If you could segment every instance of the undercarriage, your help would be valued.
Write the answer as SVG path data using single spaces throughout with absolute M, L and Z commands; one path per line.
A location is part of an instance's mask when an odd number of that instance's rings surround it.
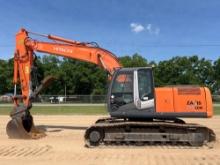
M 164 145 L 166 144 L 177 145 L 202 146 L 207 143 L 213 142 L 216 139 L 215 134 L 212 130 L 204 126 L 196 124 L 186 123 L 180 119 L 167 120 L 157 119 L 153 119 L 145 121 L 129 120 L 127 119 L 109 118 L 99 120 L 93 125 L 88 128 L 85 133 L 85 139 L 87 147 L 91 147 L 108 144 L 115 145 L 115 144 L 144 145 L 160 144 Z

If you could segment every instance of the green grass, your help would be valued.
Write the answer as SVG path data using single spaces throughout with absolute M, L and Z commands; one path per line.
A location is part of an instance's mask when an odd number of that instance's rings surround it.
M 56 105 L 58 106 L 51 106 L 53 107 L 44 106 L 40 107 L 36 106 L 31 109 L 31 113 L 34 115 L 78 115 L 76 114 L 85 115 L 103 115 L 108 114 L 107 110 L 106 110 L 105 106 L 72 106 L 70 107 L 66 106 L 62 106 Z M 12 107 L 0 107 L 0 115 L 8 115 L 12 109 Z M 214 107 L 214 115 L 220 115 L 220 107 Z
M 61 106 L 57 105 L 59 106 L 47 107 L 38 107 L 36 106 L 31 109 L 31 113 L 35 115 L 78 115 L 76 114 L 85 115 L 96 115 L 96 114 L 100 115 L 107 114 L 107 112 L 104 106 L 70 106 L 72 107 L 65 106 Z M 8 115 L 12 109 L 12 107 L 0 107 L 0 115 Z
M 218 106 L 219 107 L 215 106 L 214 109 L 214 115 L 220 115 L 220 107 Z

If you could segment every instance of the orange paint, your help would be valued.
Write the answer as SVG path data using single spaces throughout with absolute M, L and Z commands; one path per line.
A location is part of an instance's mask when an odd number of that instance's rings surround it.
M 68 58 L 75 59 L 95 64 L 101 67 L 106 70 L 111 74 L 113 74 L 114 70 L 121 67 L 121 65 L 118 60 L 116 56 L 112 53 L 102 48 L 93 46 L 90 44 L 82 43 L 75 41 L 65 39 L 60 37 L 48 35 L 46 37 L 51 40 L 55 40 L 58 42 L 42 42 L 29 38 L 28 33 L 25 29 L 21 29 L 16 36 L 16 44 L 14 66 L 14 84 L 20 83 L 22 88 L 23 103 L 27 106 L 29 105 L 30 101 L 29 97 L 31 88 L 30 89 L 31 74 L 30 76 L 31 71 L 31 67 L 33 62 L 33 53 L 34 51 L 52 54 Z M 19 76 L 19 81 L 18 79 Z
M 156 88 L 155 90 L 156 108 L 156 112 L 173 113 L 206 113 L 208 117 L 212 117 L 213 113 L 212 100 L 211 94 L 208 88 L 204 87 L 195 87 L 184 86 L 180 87 L 168 87 Z
M 159 112 L 174 112 L 173 94 L 173 88 L 155 88 L 155 93 L 156 107 L 156 111 Z

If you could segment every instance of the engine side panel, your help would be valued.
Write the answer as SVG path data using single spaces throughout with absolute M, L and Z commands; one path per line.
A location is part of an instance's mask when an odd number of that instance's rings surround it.
M 206 96 L 205 94 L 206 98 L 207 110 L 207 117 L 212 117 L 213 115 L 213 106 L 211 93 L 209 89 L 205 87 L 204 89 L 205 91 Z
M 161 114 L 162 115 L 171 114 L 176 115 L 175 114 L 180 117 L 191 117 L 189 116 L 196 117 L 210 117 L 213 115 L 212 100 L 210 92 L 208 88 L 204 87 L 194 87 L 182 86 L 178 87 L 167 87 L 157 88 L 155 89 L 156 103 L 156 112 Z
M 173 88 L 167 88 L 163 87 L 165 88 L 155 88 L 156 106 L 156 112 L 174 112 L 174 108 L 173 95 Z

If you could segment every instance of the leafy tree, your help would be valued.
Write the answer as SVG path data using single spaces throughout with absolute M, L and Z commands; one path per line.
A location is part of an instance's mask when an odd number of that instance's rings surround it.
M 140 55 L 136 53 L 132 56 L 128 56 L 120 57 L 119 59 L 123 67 L 144 67 L 148 66 L 148 64 L 147 60 Z
M 213 77 L 214 73 L 211 62 L 203 58 L 199 60 L 198 56 L 193 56 L 189 57 L 175 57 L 169 60 L 159 62 L 155 70 L 155 77 L 157 77 L 156 82 L 157 86 L 183 84 L 190 85 L 188 84 L 199 85 L 204 85 L 210 87 L 212 87 L 211 86 L 213 82 Z
M 93 64 L 78 61 L 69 59 L 64 59 L 62 64 L 61 65 L 61 69 L 63 80 L 66 84 L 69 94 L 102 94 L 106 93 L 105 86 L 107 79 L 107 73 L 95 65 Z
M 213 90 L 216 94 L 220 94 L 220 58 L 219 58 L 214 62 L 213 67 L 214 72 L 213 85 L 212 86 Z
M 61 94 L 60 92 L 62 88 L 62 84 L 59 80 L 60 70 L 59 65 L 60 67 L 61 61 L 55 56 L 43 56 L 42 58 L 38 58 L 37 64 L 38 70 L 39 71 L 38 74 L 39 76 L 37 77 L 41 80 L 47 76 L 53 76 L 57 79 L 55 81 L 43 91 L 44 94 L 53 95 Z
M 8 61 L 4 60 L 0 60 L 0 83 L 1 81 L 0 88 L 0 92 L 1 94 L 8 93 L 12 93 L 13 91 L 13 82 L 12 84 L 13 78 L 13 59 L 9 59 Z
M 1 60 L 0 61 L 0 83 L 1 81 L 0 88 L 0 93 L 2 93 L 2 94 L 6 92 L 7 88 L 7 74 L 5 70 L 5 69 L 7 66 L 7 61 Z
M 146 59 L 137 53 L 131 56 L 124 56 L 119 58 L 121 64 L 125 67 L 139 67 L 154 66 L 153 70 L 154 72 L 154 78 L 156 86 L 161 86 L 181 84 L 194 84 L 208 87 L 213 91 L 211 92 L 220 93 L 220 58 L 213 62 L 210 61 L 204 58 L 200 58 L 196 55 L 188 57 L 185 56 L 181 57 L 174 57 L 168 60 L 157 62 L 148 62 Z M 62 59 L 55 56 L 45 56 L 37 58 L 36 62 L 38 67 L 37 72 L 37 78 L 41 81 L 45 76 L 50 75 L 54 76 L 58 79 L 49 86 L 42 94 L 59 95 L 64 94 L 65 87 L 66 87 L 68 95 L 77 94 L 105 94 L 107 91 L 107 80 L 108 80 L 106 71 L 96 66 L 96 65 L 71 59 Z M 2 94 L 10 92 L 13 92 L 13 59 L 8 60 L 0 60 L 0 93 Z

